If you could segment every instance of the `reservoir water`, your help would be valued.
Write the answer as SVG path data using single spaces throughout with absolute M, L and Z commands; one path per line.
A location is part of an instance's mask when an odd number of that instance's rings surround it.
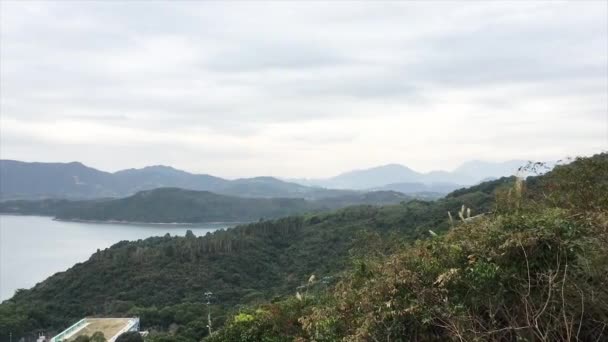
M 98 249 L 103 249 L 123 240 L 136 240 L 154 236 L 162 236 L 167 233 L 184 236 L 187 230 L 191 230 L 197 236 L 220 229 L 231 227 L 234 223 L 216 223 L 185 225 L 129 224 L 88 223 L 55 221 L 49 217 L 0 215 L 0 301 L 10 298 L 16 289 L 31 287 L 57 272 L 64 271 L 71 267 L 76 263 L 85 261 Z

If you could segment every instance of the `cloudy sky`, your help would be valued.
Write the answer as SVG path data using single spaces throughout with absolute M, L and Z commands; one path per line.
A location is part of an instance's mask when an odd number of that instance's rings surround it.
M 345 170 L 399 162 L 421 171 L 454 168 L 466 160 L 553 159 L 608 150 L 608 6 L 605 1 L 487 2 L 279 2 L 7 1 L 0 2 L 0 158 L 33 161 L 78 161 L 107 171 L 158 164 L 228 177 L 267 175 L 290 177 L 328 177 Z

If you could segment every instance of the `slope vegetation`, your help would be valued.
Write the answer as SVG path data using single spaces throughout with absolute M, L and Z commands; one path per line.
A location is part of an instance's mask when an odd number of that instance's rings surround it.
M 439 232 L 448 228 L 447 211 L 457 212 L 463 204 L 476 209 L 473 214 L 492 210 L 495 190 L 490 185 L 482 191 L 463 193 L 457 197 L 430 202 L 416 200 L 391 206 L 377 207 L 367 205 L 350 207 L 331 213 L 310 214 L 240 226 L 200 237 L 189 234 L 185 237 L 166 236 L 131 242 L 122 242 L 92 255 L 90 259 L 73 267 L 65 272 L 58 273 L 28 290 L 21 290 L 13 297 L 0 305 L 0 331 L 12 331 L 14 336 L 33 336 L 37 330 L 58 331 L 83 316 L 140 316 L 144 327 L 164 331 L 177 323 L 180 332 L 169 340 L 175 341 L 178 335 L 188 341 L 197 341 L 206 334 L 205 322 L 200 321 L 204 291 L 213 291 L 216 295 L 215 315 L 218 326 L 222 323 L 224 315 L 237 305 L 261 302 L 277 296 L 292 294 L 312 273 L 326 277 L 336 277 L 349 263 L 349 253 L 354 249 L 366 250 L 365 244 L 387 234 L 393 236 L 395 241 L 429 236 L 429 229 Z
M 207 338 L 211 341 L 261 341 L 476 340 L 558 340 L 563 339 L 604 340 L 606 336 L 608 293 L 606 289 L 608 270 L 608 212 L 608 158 L 605 154 L 573 162 L 542 177 L 530 179 L 526 185 L 510 177 L 459 191 L 433 203 L 416 200 L 386 207 L 356 206 L 325 214 L 312 214 L 256 223 L 197 237 L 190 233 L 183 237 L 158 237 L 132 242 L 122 242 L 92 255 L 90 259 L 50 278 L 0 304 L 0 332 L 12 331 L 14 336 L 33 336 L 38 329 L 59 330 L 83 316 L 140 316 L 143 328 L 153 330 L 150 341 L 198 341 L 206 336 L 204 293 L 211 290 L 215 295 L 212 313 L 215 328 L 225 327 Z
M 360 194 L 358 193 L 316 200 L 308 200 L 292 198 L 249 198 L 221 195 L 205 191 L 197 191 L 172 188 L 161 188 L 156 190 L 143 191 L 127 198 L 115 199 L 79 201 L 59 200 L 51 199 L 35 201 L 27 201 L 21 200 L 0 202 L 0 213 L 50 215 L 63 220 L 142 222 L 161 223 L 188 223 L 221 221 L 228 222 L 243 222 L 282 217 L 284 216 L 342 208 L 350 205 L 367 204 L 377 205 L 394 204 L 411 199 L 400 193 L 385 191 L 380 191 Z
M 497 193 L 497 210 L 482 217 L 462 220 L 446 234 L 398 247 L 387 254 L 374 248 L 362 258 L 354 259 L 355 265 L 330 289 L 312 277 L 299 296 L 251 309 L 241 309 L 225 327 L 206 341 L 445 341 L 608 341 L 608 288 L 608 171 L 608 154 L 586 159 L 579 159 L 571 165 L 559 167 L 546 176 L 529 179 L 527 186 L 521 180 Z

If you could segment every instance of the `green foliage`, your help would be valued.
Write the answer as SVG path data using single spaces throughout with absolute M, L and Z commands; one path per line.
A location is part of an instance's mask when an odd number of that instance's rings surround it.
M 116 342 L 143 342 L 143 339 L 139 333 L 140 332 L 128 332 L 121 334 L 116 340 Z
M 274 320 L 298 320 L 299 330 L 273 332 L 273 336 L 282 336 L 289 341 L 389 341 L 434 340 L 511 341 L 604 340 L 608 338 L 605 328 L 608 323 L 608 290 L 605 285 L 608 280 L 608 206 L 604 205 L 607 193 L 582 186 L 579 190 L 574 184 L 605 183 L 606 160 L 603 155 L 591 161 L 581 159 L 546 176 L 533 179 L 531 188 L 538 192 L 525 194 L 521 184 L 513 183 L 513 188 L 503 187 L 501 192 L 509 193 L 510 200 L 498 204 L 507 206 L 483 217 L 460 222 L 446 234 L 397 248 L 388 248 L 389 254 L 373 253 L 367 258 L 355 258 L 355 268 L 335 285 L 328 296 L 319 296 L 316 301 L 299 309 L 301 313 L 285 312 Z M 238 341 L 240 331 L 264 331 L 275 323 L 260 318 L 261 327 L 235 323 L 227 325 L 218 335 L 226 341 Z M 281 308 L 281 302 L 273 304 Z
M 235 323 L 244 323 L 253 321 L 255 319 L 253 315 L 245 313 L 241 313 L 237 315 L 234 318 Z
M 259 342 L 257 341 L 271 342 L 292 341 L 292 336 L 301 330 L 301 325 L 298 321 L 298 317 L 302 315 L 304 303 L 294 298 L 292 298 L 277 304 L 272 304 L 266 305 L 256 310 L 250 310 L 246 312 L 241 312 L 236 315 L 233 320 L 227 323 L 227 327 L 207 338 L 206 341 L 219 342 Z
M 388 234 L 397 241 L 427 236 L 428 229 L 447 230 L 446 214 L 448 210 L 456 211 L 464 203 L 481 211 L 491 208 L 492 195 L 483 193 L 467 193 L 460 197 L 432 202 L 412 201 L 386 207 L 360 206 L 346 208 L 335 212 L 293 217 L 244 225 L 200 237 L 189 235 L 185 237 L 157 237 L 131 242 L 124 241 L 92 255 L 88 261 L 76 265 L 66 272 L 56 274 L 32 289 L 22 291 L 1 305 L 0 325 L 10 326 L 12 331 L 33 336 L 38 329 L 56 333 L 83 316 L 139 316 L 144 328 L 168 331 L 173 323 L 179 326 L 179 332 L 194 342 L 206 334 L 206 329 L 196 327 L 205 315 L 203 293 L 209 289 L 217 295 L 217 304 L 213 306 L 214 325 L 221 325 L 226 314 L 236 305 L 261 303 L 279 295 L 291 294 L 311 273 L 323 277 L 336 275 L 346 267 L 351 250 L 365 242 L 369 234 L 377 234 L 379 239 Z M 383 245 L 378 241 L 378 248 L 384 251 Z
M 66 220 L 146 222 L 164 223 L 183 222 L 187 223 L 224 221 L 239 222 L 256 221 L 265 218 L 274 218 L 308 212 L 315 212 L 360 204 L 395 204 L 411 198 L 400 193 L 389 191 L 378 191 L 360 194 L 360 193 L 349 194 L 315 200 L 306 200 L 299 198 L 246 198 L 221 195 L 205 191 L 197 191 L 174 188 L 160 188 L 155 190 L 143 191 L 129 197 L 118 199 L 94 200 L 81 201 L 53 200 L 26 201 L 20 200 L 0 202 L 0 212 L 24 214 L 49 215 Z
M 338 285 L 335 292 L 337 303 L 323 309 L 324 317 L 330 317 L 327 312 L 335 312 L 333 320 L 340 323 L 341 335 L 349 340 L 371 339 L 378 340 L 397 339 L 401 336 L 417 339 L 456 339 L 460 336 L 467 340 L 539 339 L 568 340 L 572 338 L 572 332 L 580 330 L 584 340 L 595 339 L 608 318 L 604 309 L 608 303 L 608 292 L 602 284 L 608 274 L 606 251 L 602 244 L 607 234 L 599 235 L 602 230 L 571 218 L 566 210 L 546 209 L 540 211 L 494 217 L 463 224 L 443 237 L 420 242 L 367 267 L 371 276 L 361 279 L 358 271 Z M 313 317 L 302 317 L 313 326 L 318 323 Z
M 96 332 L 91 335 L 90 342 L 106 342 L 106 339 L 103 333 L 101 332 Z
M 92 336 L 85 335 L 81 335 L 75 338 L 73 342 L 105 342 L 107 341 L 103 333 L 101 332 L 96 332 L 91 335 Z
M 571 164 L 556 166 L 553 171 L 545 176 L 530 179 L 529 183 L 529 187 L 535 190 L 538 199 L 548 200 L 552 205 L 587 211 L 600 210 L 608 207 L 608 153 L 603 153 L 590 158 L 576 158 Z
M 120 199 L 80 201 L 56 201 L 52 200 L 34 201 L 8 201 L 0 204 L 0 210 L 7 212 L 36 213 L 53 215 L 60 219 L 104 221 L 110 220 L 136 222 L 202 222 L 225 221 L 252 221 L 264 217 L 273 218 L 312 210 L 312 204 L 302 199 L 284 198 L 242 198 L 215 194 L 210 192 L 187 190 L 172 188 L 161 188 L 155 190 L 143 191 L 129 197 Z

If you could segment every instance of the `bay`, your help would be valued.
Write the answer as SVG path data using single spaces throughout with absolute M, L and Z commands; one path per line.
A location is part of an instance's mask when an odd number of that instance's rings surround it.
M 77 263 L 86 261 L 98 249 L 103 249 L 123 240 L 131 241 L 156 236 L 162 236 L 167 234 L 184 236 L 187 230 L 191 230 L 196 236 L 204 235 L 215 230 L 232 227 L 236 223 L 211 223 L 180 225 L 166 224 L 91 223 L 56 221 L 49 217 L 28 216 L 0 215 L 0 301 L 10 298 L 14 293 L 16 289 L 33 287 L 37 283 L 58 272 L 64 271 Z

